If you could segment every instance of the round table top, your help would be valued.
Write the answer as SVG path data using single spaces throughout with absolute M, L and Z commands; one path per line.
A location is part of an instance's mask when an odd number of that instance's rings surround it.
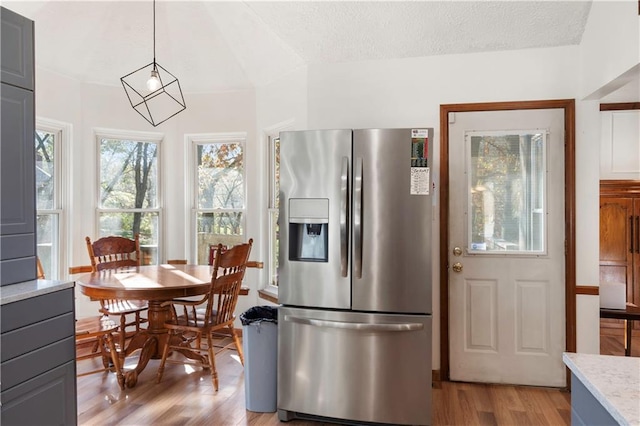
M 116 299 L 168 300 L 176 298 L 201 295 L 206 294 L 209 290 L 211 282 L 212 267 L 208 265 L 164 265 L 147 265 L 134 268 L 128 268 L 100 271 L 80 276 L 75 280 L 83 294 L 93 298 L 102 299 L 118 298 Z

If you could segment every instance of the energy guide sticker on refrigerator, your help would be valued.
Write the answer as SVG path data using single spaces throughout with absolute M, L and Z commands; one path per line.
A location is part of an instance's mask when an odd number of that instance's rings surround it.
M 279 302 L 278 415 L 283 422 L 299 417 L 339 419 L 347 421 L 401 425 L 427 425 L 431 423 L 432 290 L 431 275 L 432 232 L 429 160 L 432 156 L 429 140 L 434 135 L 431 128 L 403 129 L 359 129 L 282 132 L 280 136 Z
M 429 140 L 428 129 L 411 129 L 411 174 L 410 195 L 429 195 L 429 191 L 431 183 L 430 180 L 429 155 L 428 156 Z

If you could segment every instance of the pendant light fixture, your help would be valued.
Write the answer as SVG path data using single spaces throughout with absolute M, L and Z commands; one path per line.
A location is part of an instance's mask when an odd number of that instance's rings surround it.
M 156 32 L 155 27 L 156 1 L 153 0 L 153 62 L 142 67 L 122 77 L 121 81 L 132 107 L 154 127 L 174 116 L 186 108 L 179 81 L 176 77 L 156 62 Z

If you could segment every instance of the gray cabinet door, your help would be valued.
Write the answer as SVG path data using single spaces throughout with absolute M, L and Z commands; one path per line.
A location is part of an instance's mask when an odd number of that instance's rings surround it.
M 0 397 L 2 408 L 0 415 L 0 422 L 4 425 L 22 425 L 26 426 L 39 425 L 67 425 L 71 426 L 77 424 L 77 404 L 75 396 L 76 378 L 75 361 L 70 361 L 43 374 L 1 393 Z
M 2 379 L 0 386 L 0 425 L 75 425 L 77 421 L 76 392 L 74 297 L 73 287 L 2 305 L 0 311 L 0 375 Z
M 36 214 L 35 206 L 34 99 L 33 92 L 2 83 L 1 91 L 0 164 L 0 191 L 3 195 L 0 199 L 0 267 L 2 271 L 0 275 L 0 286 L 36 279 L 35 257 L 36 253 L 35 220 Z
M 1 40 L 0 56 L 1 82 L 15 86 L 25 88 L 30 90 L 34 90 L 34 28 L 32 21 L 5 8 L 1 8 L 0 12 L 1 28 Z

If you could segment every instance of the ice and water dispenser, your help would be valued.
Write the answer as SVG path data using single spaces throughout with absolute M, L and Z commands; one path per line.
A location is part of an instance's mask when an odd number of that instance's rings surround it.
M 328 236 L 329 214 L 329 199 L 289 199 L 289 260 L 294 261 L 319 262 L 328 262 Z

